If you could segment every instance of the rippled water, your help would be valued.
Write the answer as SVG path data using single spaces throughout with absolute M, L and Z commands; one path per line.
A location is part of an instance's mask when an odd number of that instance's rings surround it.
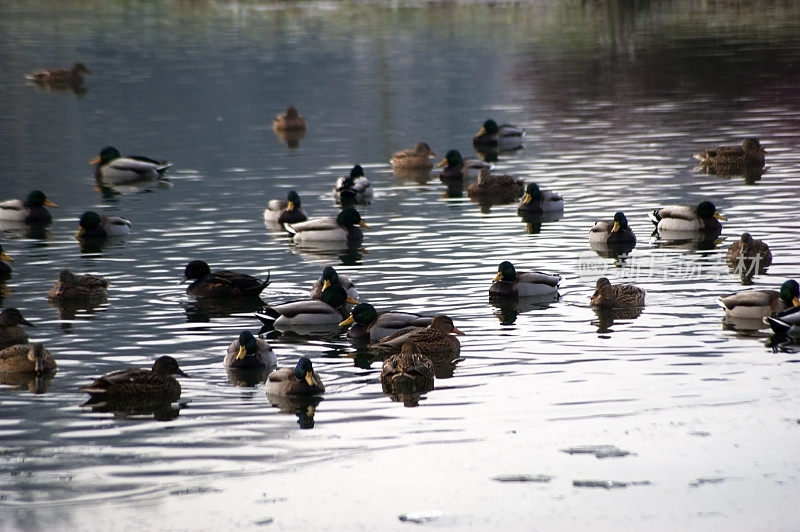
M 3 197 L 22 197 L 37 186 L 59 205 L 43 239 L 5 230 L 2 246 L 16 261 L 1 304 L 18 307 L 37 327 L 27 332 L 52 350 L 60 368 L 44 394 L 0 386 L 0 523 L 4 529 L 214 528 L 275 526 L 281 529 L 401 528 L 418 519 L 443 528 L 516 529 L 669 529 L 678 528 L 793 529 L 798 522 L 798 358 L 794 350 L 769 348 L 769 330 L 739 331 L 724 323 L 715 297 L 744 288 L 723 262 L 726 246 L 746 230 L 769 243 L 776 261 L 753 285 L 774 288 L 798 272 L 798 37 L 798 7 L 769 3 L 755 21 L 746 7 L 664 2 L 630 10 L 586 3 L 501 5 L 435 3 L 422 5 L 122 3 L 24 3 L 0 4 L 0 120 Z M 304 295 L 326 264 L 355 279 L 362 300 L 379 307 L 450 315 L 462 332 L 462 361 L 413 409 L 391 401 L 380 391 L 380 364 L 344 338 L 281 336 L 270 340 L 283 366 L 308 353 L 328 388 L 315 409 L 271 405 L 262 386 L 239 387 L 221 365 L 225 350 L 241 329 L 259 330 L 250 308 L 212 308 L 188 298 L 179 282 L 190 259 L 274 279 L 261 298 L 269 304 Z M 426 182 L 396 178 L 386 163 L 394 151 L 426 140 L 440 156 L 452 147 L 471 157 L 471 136 L 488 116 L 526 128 L 526 149 L 499 158 L 494 167 L 564 194 L 564 217 L 529 226 L 516 215 L 516 205 L 478 206 L 464 195 L 450 198 L 434 173 Z M 310 215 L 333 215 L 332 182 L 358 161 L 376 189 L 374 200 L 360 211 L 371 228 L 356 253 L 326 253 L 294 247 L 287 235 L 263 225 L 265 202 L 295 188 Z M 182 379 L 183 395 L 167 421 L 90 412 L 78 388 L 105 372 L 131 364 L 147 366 L 160 354 L 173 354 L 192 378 Z M 659 206 L 709 199 L 727 216 L 720 243 L 707 249 L 657 240 L 646 214 Z M 173 161 L 168 181 L 118 189 L 97 187 L 86 162 L 106 145 Z M 501 261 L 563 275 L 559 301 L 511 309 L 492 306 L 487 291 Z M 756 135 L 766 147 L 768 170 L 757 182 L 696 172 L 691 155 L 706 146 L 737 143 Z M 111 280 L 108 303 L 70 316 L 51 306 L 44 296 L 63 267 L 104 275 Z M 648 303 L 640 315 L 597 316 L 587 303 L 600 274 L 646 288 Z M 73 237 L 79 216 L 87 208 L 130 218 L 134 233 L 97 250 L 82 250 Z M 639 243 L 623 264 L 589 249 L 588 228 L 624 209 Z M 78 61 L 92 69 L 85 93 L 49 92 L 24 84 L 25 71 Z M 271 118 L 292 102 L 308 118 L 309 132 L 291 150 L 271 132 Z

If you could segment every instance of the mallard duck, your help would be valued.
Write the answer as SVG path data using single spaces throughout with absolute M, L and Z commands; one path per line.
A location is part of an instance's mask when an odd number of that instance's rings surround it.
M 779 291 L 754 289 L 747 290 L 719 298 L 718 302 L 725 310 L 726 316 L 733 318 L 760 319 L 785 310 L 789 308 L 800 306 L 800 287 L 795 280 L 787 280 L 781 284 Z
M 330 244 L 357 244 L 363 240 L 363 232 L 358 226 L 365 228 L 370 228 L 361 218 L 360 214 L 353 207 L 346 207 L 335 217 L 317 218 L 294 224 L 287 224 L 286 228 L 293 234 L 293 241 L 298 244 L 313 244 L 317 243 Z
M 26 343 L 9 346 L 0 351 L 0 372 L 19 373 L 42 373 L 52 371 L 56 369 L 56 363 L 51 353 L 46 349 L 42 343 Z
M 13 199 L 0 202 L 0 220 L 23 222 L 29 224 L 49 224 L 52 220 L 52 216 L 45 207 L 57 207 L 57 205 L 47 198 L 45 194 L 39 190 L 34 190 L 30 192 L 25 200 Z
M 743 142 L 741 147 L 737 146 L 722 146 L 706 150 L 693 156 L 700 161 L 704 168 L 711 171 L 736 173 L 748 168 L 759 168 L 764 166 L 766 152 L 762 147 L 757 138 L 747 138 Z
M 498 267 L 498 271 L 489 290 L 489 296 L 494 297 L 536 297 L 553 295 L 557 294 L 558 286 L 561 280 L 561 275 L 549 274 L 537 272 L 517 272 L 511 262 L 503 260 Z
M 350 316 L 338 325 L 343 326 L 351 326 L 346 336 L 358 340 L 367 340 L 374 342 L 391 335 L 399 330 L 411 327 L 427 327 L 434 318 L 413 313 L 394 311 L 384 311 L 378 312 L 370 303 L 359 303 L 354 307 Z
M 628 243 L 636 243 L 636 238 L 631 228 L 629 227 L 627 218 L 623 212 L 620 211 L 615 213 L 612 221 L 598 221 L 590 230 L 589 239 L 590 243 L 604 243 L 610 245 Z
M 659 231 L 686 231 L 715 232 L 721 231 L 719 220 L 727 220 L 724 216 L 719 213 L 713 203 L 709 201 L 702 201 L 696 206 L 671 206 L 657 209 L 649 215 Z
M 792 327 L 796 328 L 800 326 L 800 306 L 794 306 L 783 311 L 777 313 L 771 316 L 764 317 L 763 322 L 767 324 L 772 328 L 773 332 L 779 335 L 786 335 Z
M 264 212 L 264 221 L 279 224 L 289 224 L 303 222 L 309 218 L 301 206 L 301 200 L 299 195 L 295 190 L 288 191 L 287 200 L 280 200 L 274 199 L 269 201 L 267 209 Z
M 347 293 L 347 297 L 354 301 L 358 301 L 358 292 L 355 287 L 353 282 L 347 277 L 339 274 L 332 266 L 326 266 L 323 270 L 320 278 L 314 283 L 309 297 L 312 299 L 320 299 L 323 291 L 332 285 L 338 285 L 343 287 Z
M 272 323 L 277 329 L 291 329 L 297 327 L 301 328 L 332 325 L 338 325 L 348 314 L 346 303 L 354 304 L 358 301 L 349 298 L 344 288 L 339 285 L 332 285 L 323 290 L 319 299 L 311 299 L 292 301 L 276 305 L 268 306 L 263 309 L 263 313 L 255 315 L 264 323 L 268 324 Z
M 771 265 L 772 259 L 772 254 L 767 244 L 760 240 L 753 239 L 750 233 L 745 232 L 741 236 L 739 241 L 734 242 L 728 247 L 726 255 L 726 261 L 731 267 L 735 267 L 741 264 L 745 271 L 762 272 Z
M 107 297 L 107 288 L 109 284 L 105 278 L 92 275 L 77 275 L 67 269 L 63 269 L 59 274 L 58 279 L 46 296 L 51 299 L 73 300 L 84 299 L 102 299 Z
M 284 113 L 277 114 L 273 122 L 273 130 L 278 131 L 302 131 L 306 130 L 307 126 L 305 119 L 294 106 L 289 106 Z
M 118 400 L 145 398 L 149 398 L 172 402 L 177 401 L 182 393 L 180 383 L 171 375 L 189 376 L 180 369 L 177 360 L 170 356 L 161 356 L 155 360 L 151 370 L 132 368 L 114 371 L 106 374 L 95 380 L 90 386 L 81 388 L 82 391 L 89 393 L 91 397 L 90 402 L 105 400 Z
M 469 185 L 467 192 L 470 197 L 490 200 L 499 203 L 505 203 L 514 201 L 521 197 L 525 190 L 524 180 L 509 175 L 495 174 L 491 174 L 489 169 L 482 168 L 476 182 Z
M 34 324 L 26 320 L 17 308 L 9 307 L 0 312 L 0 349 L 17 344 L 27 344 L 29 340 L 26 331 L 19 325 L 24 325 L 32 327 L 36 327 Z
M 478 149 L 482 147 L 495 148 L 502 150 L 513 150 L 522 147 L 525 130 L 509 124 L 498 125 L 494 120 L 488 119 L 484 123 L 473 139 L 474 146 Z
M 335 183 L 333 192 L 335 200 L 340 203 L 364 203 L 369 201 L 373 196 L 374 192 L 369 179 L 365 177 L 363 169 L 361 165 L 357 164 L 351 169 L 349 176 L 345 176 L 339 177 Z
M 383 363 L 380 379 L 384 393 L 395 395 L 413 393 L 426 393 L 434 388 L 434 368 L 431 359 L 421 353 L 419 346 L 412 341 L 407 341 L 402 344 L 399 354 L 394 354 L 385 359 Z
M 564 205 L 562 196 L 554 192 L 546 190 L 541 190 L 536 183 L 528 183 L 525 190 L 525 194 L 518 208 L 518 214 L 528 214 L 535 213 L 559 211 L 564 209 Z
M 284 396 L 308 396 L 321 394 L 325 392 L 325 387 L 318 374 L 314 371 L 311 359 L 307 356 L 302 356 L 298 361 L 294 369 L 286 368 L 280 368 L 269 374 L 266 384 L 266 392 L 269 395 Z
M 433 163 L 430 157 L 437 157 L 428 144 L 420 141 L 413 149 L 408 149 L 395 152 L 392 157 L 390 162 L 393 169 L 429 169 L 433 167 Z
M 462 181 L 466 178 L 477 178 L 480 173 L 481 169 L 491 169 L 491 165 L 478 159 L 463 159 L 459 151 L 455 150 L 449 150 L 446 154 L 443 160 L 438 163 L 437 167 L 445 167 L 440 174 L 440 178 L 443 182 Z
M 410 341 L 415 343 L 420 353 L 432 359 L 455 358 L 460 352 L 460 341 L 452 334 L 461 335 L 465 334 L 456 328 L 451 318 L 447 315 L 439 314 L 434 317 L 429 326 L 425 327 L 412 327 L 400 330 L 370 345 L 368 348 L 385 353 L 398 353 L 405 342 Z
M 639 307 L 644 306 L 646 292 L 642 289 L 634 285 L 628 284 L 620 284 L 612 285 L 608 278 L 602 277 L 596 281 L 596 289 L 590 300 L 590 305 L 594 306 L 610 308 L 629 307 Z
M 12 258 L 4 252 L 2 245 L 0 245 L 0 279 L 5 279 L 11 275 L 13 269 L 12 268 L 10 262 L 13 262 L 13 258 Z
M 95 165 L 94 175 L 98 179 L 105 179 L 117 183 L 133 181 L 144 179 L 155 179 L 161 176 L 171 167 L 172 163 L 152 159 L 144 156 L 130 155 L 123 157 L 114 146 L 106 146 L 100 151 L 99 155 L 91 160 L 90 164 Z
M 70 69 L 60 68 L 46 69 L 29 72 L 25 76 L 25 78 L 40 85 L 69 86 L 81 85 L 85 82 L 82 74 L 94 74 L 82 63 L 78 62 L 73 64 Z
M 272 350 L 267 340 L 260 338 L 256 338 L 253 334 L 248 331 L 242 331 L 237 339 L 232 342 L 228 348 L 223 364 L 227 367 L 239 369 L 256 369 L 275 368 L 277 365 L 277 356 Z
M 103 216 L 93 211 L 86 211 L 82 215 L 79 221 L 79 228 L 75 236 L 79 239 L 104 239 L 102 238 L 130 235 L 131 230 L 131 221 L 117 216 Z
M 270 283 L 270 273 L 266 280 L 262 281 L 252 276 L 238 272 L 226 270 L 220 270 L 212 273 L 208 264 L 201 260 L 192 260 L 185 268 L 183 282 L 194 280 L 185 290 L 188 295 L 198 297 L 224 298 L 239 297 L 257 297 Z

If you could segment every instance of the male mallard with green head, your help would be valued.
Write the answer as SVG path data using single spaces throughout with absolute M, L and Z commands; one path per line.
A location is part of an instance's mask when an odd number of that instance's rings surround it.
M 302 356 L 298 361 L 295 368 L 280 368 L 269 374 L 265 387 L 267 395 L 288 396 L 305 396 L 318 395 L 325 392 L 325 387 L 318 374 L 314 371 L 311 359 L 307 356 Z
M 52 221 L 52 214 L 44 207 L 58 207 L 40 190 L 32 190 L 28 195 L 25 200 L 17 199 L 6 200 L 0 203 L 0 220 L 20 222 L 33 225 L 48 224 Z
M 533 272 L 517 272 L 511 262 L 503 260 L 498 267 L 498 271 L 489 290 L 490 297 L 539 297 L 553 295 L 557 295 L 558 286 L 561 280 L 561 275 Z
M 743 291 L 723 297 L 718 298 L 718 302 L 725 310 L 726 316 L 733 318 L 760 319 L 793 307 L 800 307 L 800 285 L 794 280 L 787 280 L 782 283 L 778 291 L 772 290 L 752 289 Z
M 333 285 L 338 285 L 344 288 L 347 294 L 347 297 L 354 301 L 358 301 L 358 292 L 353 283 L 348 277 L 340 274 L 331 266 L 325 266 L 319 279 L 317 279 L 312 287 L 309 297 L 312 299 L 320 299 L 324 290 Z
M 592 243 L 607 244 L 612 245 L 619 244 L 636 243 L 636 238 L 632 230 L 624 213 L 620 211 L 615 213 L 613 219 L 609 221 L 604 220 L 596 222 L 594 226 L 590 229 L 589 241 Z
M 709 201 L 703 201 L 694 206 L 672 206 L 656 209 L 649 216 L 659 231 L 696 232 L 712 233 L 721 231 L 720 220 L 725 221 L 725 217 L 718 212 L 714 204 Z
M 522 200 L 518 207 L 518 214 L 533 214 L 547 212 L 560 211 L 564 209 L 564 204 L 562 196 L 554 192 L 547 190 L 541 190 L 536 183 L 528 183 Z
M 482 168 L 491 169 L 491 165 L 478 159 L 463 159 L 458 150 L 449 150 L 443 159 L 438 163 L 437 167 L 442 167 L 444 168 L 440 174 L 440 180 L 446 183 L 457 181 L 462 181 L 468 178 L 477 178 Z
M 224 361 L 226 367 L 238 369 L 274 369 L 277 365 L 277 357 L 271 348 L 267 340 L 260 338 L 256 338 L 253 334 L 248 331 L 242 331 L 237 338 L 228 347 Z
M 78 239 L 84 239 L 97 240 L 112 237 L 130 235 L 132 223 L 128 220 L 117 216 L 104 216 L 92 211 L 85 211 L 79 219 L 79 228 L 75 236 Z
M 299 194 L 296 191 L 292 190 L 288 192 L 286 200 L 282 200 L 274 199 L 269 201 L 267 208 L 264 212 L 264 221 L 279 224 L 288 224 L 299 223 L 307 220 L 308 216 L 302 208 Z
M 185 290 L 188 295 L 198 297 L 223 298 L 250 297 L 257 297 L 270 284 L 270 274 L 265 281 L 243 273 L 226 270 L 220 270 L 212 273 L 208 264 L 200 260 L 192 260 L 185 268 L 183 282 L 194 280 Z
M 119 151 L 113 146 L 106 146 L 100 152 L 89 164 L 95 165 L 94 175 L 99 180 L 104 179 L 114 183 L 121 183 L 146 179 L 155 179 L 161 176 L 171 167 L 172 163 L 152 159 L 144 156 L 130 155 L 123 157 Z
M 363 240 L 363 233 L 361 228 L 369 228 L 354 207 L 346 207 L 335 217 L 317 218 L 294 224 L 287 224 L 286 228 L 293 234 L 293 241 L 297 244 L 325 244 L 356 245 Z
M 492 119 L 487 119 L 473 138 L 473 144 L 480 152 L 480 148 L 496 148 L 502 151 L 508 151 L 517 149 L 522 147 L 525 130 L 510 124 L 505 124 L 499 125 Z
M 370 303 L 359 303 L 354 307 L 350 316 L 338 325 L 343 326 L 351 326 L 346 335 L 350 338 L 358 340 L 368 340 L 372 342 L 376 342 L 401 330 L 410 327 L 427 327 L 432 321 L 434 317 L 419 315 L 420 314 L 398 311 L 384 311 L 378 312 Z

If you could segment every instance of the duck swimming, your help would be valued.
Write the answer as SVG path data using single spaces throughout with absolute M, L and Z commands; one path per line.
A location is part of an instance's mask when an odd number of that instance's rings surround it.
M 800 306 L 800 286 L 795 280 L 787 280 L 782 283 L 778 291 L 755 289 L 747 290 L 719 298 L 718 302 L 725 310 L 726 316 L 733 318 L 760 319 L 791 308 Z
M 267 395 L 288 396 L 305 396 L 318 395 L 325 392 L 325 387 L 319 375 L 314 371 L 311 359 L 307 356 L 301 356 L 294 368 L 280 368 L 269 374 L 265 387 Z
M 13 258 L 6 254 L 3 249 L 2 245 L 0 245 L 0 279 L 4 279 L 9 278 L 13 270 L 10 262 L 13 262 Z
M 274 130 L 277 132 L 282 131 L 291 131 L 296 132 L 305 131 L 307 127 L 305 119 L 294 106 L 289 106 L 284 113 L 280 113 L 276 115 L 272 125 Z
M 107 297 L 107 288 L 109 284 L 105 278 L 92 275 L 76 275 L 68 269 L 62 269 L 57 280 L 46 296 L 51 299 L 71 300 L 90 299 L 102 299 Z
M 629 284 L 618 284 L 612 285 L 608 278 L 602 277 L 596 281 L 596 289 L 590 300 L 590 305 L 595 306 L 609 308 L 634 307 L 639 307 L 644 306 L 645 296 L 645 291 L 637 286 Z
M 462 181 L 468 178 L 472 179 L 477 178 L 480 173 L 481 169 L 491 169 L 491 165 L 478 159 L 463 159 L 459 151 L 455 150 L 449 150 L 446 154 L 443 160 L 438 163 L 437 167 L 445 167 L 440 174 L 440 180 L 446 183 L 456 181 Z
M 44 224 L 49 224 L 52 220 L 52 214 L 44 207 L 57 207 L 41 190 L 32 190 L 28 195 L 25 200 L 16 199 L 6 200 L 0 203 L 0 220 L 22 222 L 33 225 Z
M 94 74 L 82 63 L 78 62 L 73 64 L 70 69 L 62 68 L 43 69 L 30 72 L 25 75 L 25 78 L 39 85 L 51 86 L 58 87 L 62 86 L 66 87 L 83 85 L 85 80 L 82 74 Z
M 338 285 L 344 288 L 347 294 L 347 297 L 353 300 L 358 300 L 358 292 L 355 287 L 353 282 L 347 277 L 339 274 L 332 266 L 326 266 L 323 270 L 321 276 L 314 284 L 309 297 L 312 299 L 320 299 L 323 291 L 332 285 Z
M 716 233 L 721 231 L 719 220 L 726 221 L 725 217 L 719 213 L 713 203 L 709 201 L 703 201 L 695 206 L 672 206 L 656 209 L 649 216 L 659 231 L 674 231 Z
M 289 224 L 302 222 L 307 220 L 308 216 L 302 208 L 299 194 L 296 191 L 292 190 L 288 192 L 286 201 L 276 199 L 270 200 L 267 208 L 264 212 L 264 221 L 279 224 Z
M 270 277 L 269 273 L 267 280 L 263 281 L 249 275 L 229 270 L 220 270 L 212 273 L 208 264 L 201 260 L 193 260 L 185 267 L 183 283 L 189 280 L 195 281 L 186 288 L 187 295 L 198 297 L 223 298 L 250 297 L 257 297 L 270 284 Z
M 392 395 L 415 393 L 426 393 L 434 388 L 434 368 L 431 359 L 421 353 L 419 346 L 412 341 L 406 341 L 401 347 L 399 353 L 391 355 L 384 360 L 380 377 L 381 382 L 384 393 Z
M 757 138 L 748 138 L 743 141 L 742 146 L 719 146 L 694 155 L 701 163 L 703 169 L 710 173 L 726 173 L 737 174 L 749 168 L 760 168 L 764 166 L 766 153 Z
M 510 124 L 499 125 L 492 119 L 487 119 L 473 138 L 473 144 L 479 152 L 483 148 L 494 148 L 503 151 L 511 151 L 522 147 L 525 130 Z
M 346 335 L 350 338 L 358 340 L 367 340 L 374 342 L 391 335 L 399 330 L 411 327 L 426 327 L 432 322 L 433 317 L 406 312 L 396 311 L 384 311 L 378 312 L 370 303 L 359 303 L 354 307 L 350 316 L 338 325 L 343 326 L 351 326 Z
M 430 358 L 445 359 L 455 358 L 460 352 L 460 343 L 454 335 L 463 335 L 464 333 L 457 329 L 449 316 L 441 314 L 435 316 L 428 327 L 416 327 L 400 330 L 380 340 L 376 343 L 370 344 L 368 348 L 385 353 L 399 353 L 404 342 L 411 341 L 416 345 L 420 353 Z
M 180 369 L 177 360 L 170 356 L 160 356 L 153 364 L 152 369 L 148 370 L 136 368 L 132 368 L 114 371 L 106 374 L 95 380 L 90 386 L 80 389 L 90 394 L 90 399 L 86 405 L 101 401 L 118 401 L 142 399 L 148 398 L 168 402 L 173 402 L 179 400 L 181 393 L 181 385 L 172 375 L 189 376 Z
M 338 325 L 348 314 L 346 304 L 358 302 L 349 298 L 344 288 L 339 285 L 331 285 L 322 291 L 320 299 L 310 299 L 293 301 L 265 307 L 262 314 L 255 314 L 264 324 L 273 324 L 275 328 L 283 330 L 297 328 L 321 327 Z
M 333 191 L 336 202 L 345 204 L 360 203 L 368 203 L 373 196 L 374 192 L 369 179 L 365 177 L 363 169 L 361 165 L 357 164 L 351 170 L 349 176 L 344 176 L 337 179 Z
M 525 190 L 525 194 L 517 210 L 518 214 L 533 214 L 547 212 L 560 211 L 564 209 L 564 204 L 562 196 L 554 192 L 546 190 L 541 190 L 536 183 L 528 183 Z
M 237 339 L 232 342 L 228 348 L 224 360 L 225 367 L 240 369 L 260 369 L 275 368 L 277 365 L 277 356 L 272 350 L 267 340 L 260 338 L 256 338 L 253 334 L 248 331 L 242 331 Z
M 509 175 L 495 174 L 491 174 L 488 169 L 482 167 L 476 182 L 469 185 L 467 192 L 470 198 L 490 201 L 496 203 L 508 203 L 516 200 L 523 195 L 525 189 L 524 180 Z
M 614 214 L 612 221 L 598 221 L 590 230 L 589 239 L 590 243 L 602 243 L 612 245 L 629 243 L 636 244 L 636 237 L 629 225 L 626 217 L 623 212 L 619 211 Z
M 437 157 L 428 144 L 420 141 L 413 149 L 408 149 L 395 152 L 390 161 L 390 163 L 393 169 L 430 169 L 434 166 L 431 157 Z
M 26 331 L 19 325 L 25 325 L 31 327 L 37 326 L 26 320 L 17 308 L 9 307 L 0 312 L 0 349 L 2 349 L 17 344 L 27 344 L 29 340 Z
M 0 351 L 0 372 L 15 373 L 41 373 L 54 371 L 57 365 L 51 353 L 46 349 L 42 343 L 26 343 L 13 345 L 5 348 Z
M 99 180 L 104 179 L 116 183 L 121 183 L 145 179 L 155 179 L 162 176 L 173 164 L 168 162 L 156 160 L 142 156 L 130 155 L 123 157 L 114 146 L 106 146 L 100 152 L 89 164 L 95 165 L 94 175 Z
M 297 244 L 335 244 L 348 245 L 360 243 L 363 239 L 363 233 L 360 227 L 370 228 L 362 219 L 360 215 L 353 207 L 346 207 L 335 217 L 317 218 L 298 223 L 286 225 L 287 230 L 294 235 L 292 240 Z
M 117 216 L 103 216 L 93 211 L 85 211 L 79 221 L 79 228 L 75 236 L 78 239 L 104 239 L 102 238 L 130 235 L 131 230 L 131 221 Z
M 557 295 L 558 285 L 561 280 L 561 275 L 538 273 L 540 272 L 517 272 L 511 262 L 503 260 L 498 267 L 498 271 L 489 290 L 490 297 L 536 297 Z
M 739 267 L 744 268 L 746 272 L 763 272 L 772 262 L 772 255 L 768 245 L 761 240 L 754 239 L 747 231 L 741 235 L 740 240 L 732 243 L 728 248 L 726 254 L 726 261 L 731 268 Z

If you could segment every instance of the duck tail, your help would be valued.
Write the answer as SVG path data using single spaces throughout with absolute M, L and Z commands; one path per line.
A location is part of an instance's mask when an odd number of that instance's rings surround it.
M 262 283 L 261 282 L 259 291 L 260 292 L 267 287 L 270 283 L 271 276 L 271 272 L 268 271 L 268 275 L 266 280 Z
M 262 308 L 261 312 L 255 312 L 254 315 L 264 324 L 271 324 L 281 315 L 276 311 L 268 306 Z
M 658 225 L 659 221 L 661 220 L 661 216 L 659 214 L 659 209 L 657 209 L 653 211 L 654 212 L 648 214 L 649 219 L 656 225 Z
M 156 172 L 159 174 L 163 174 L 167 170 L 173 166 L 173 163 L 165 163 L 160 165 L 156 168 Z

